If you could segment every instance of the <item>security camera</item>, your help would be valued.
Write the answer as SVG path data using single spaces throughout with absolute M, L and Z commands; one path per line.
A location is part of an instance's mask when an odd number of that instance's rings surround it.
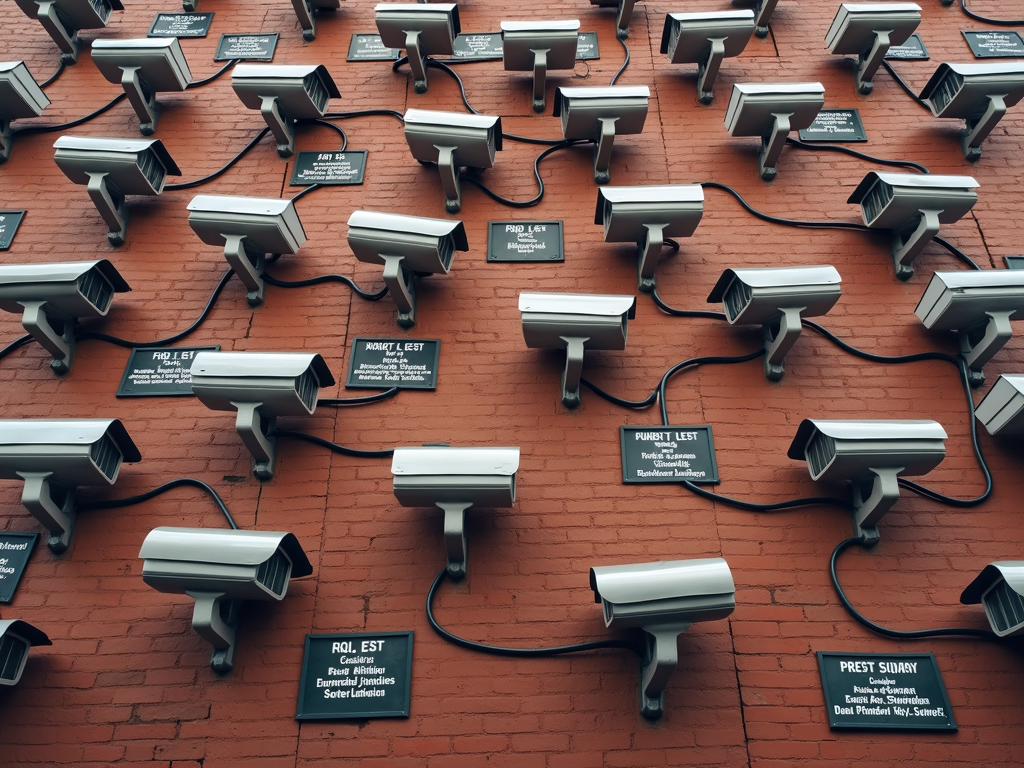
M 451 56 L 454 52 L 454 42 L 461 30 L 457 3 L 433 3 L 426 5 L 411 3 L 381 3 L 375 6 L 375 19 L 383 46 L 396 49 L 405 49 L 414 80 L 414 91 L 421 94 L 427 91 L 426 57 L 430 55 Z
M 655 270 L 666 238 L 691 236 L 702 218 L 704 195 L 701 185 L 671 185 L 663 186 L 599 187 L 594 223 L 604 226 L 605 242 L 632 242 L 638 245 L 638 289 L 650 293 L 655 288 Z
M 316 15 L 320 12 L 333 12 L 340 8 L 340 0 L 291 0 L 302 31 L 303 39 L 310 42 L 316 39 Z
M 533 71 L 533 109 L 537 114 L 545 110 L 545 91 L 546 75 L 549 70 L 574 70 L 578 43 L 579 20 L 559 21 L 501 21 L 504 71 Z
M 1011 637 L 1019 635 L 1024 631 L 1024 572 L 1024 561 L 1001 561 L 989 563 L 963 592 L 960 598 L 962 604 L 982 604 L 992 631 L 999 637 Z
M 161 592 L 187 595 L 195 601 L 192 623 L 193 629 L 213 646 L 210 668 L 219 673 L 230 672 L 234 664 L 240 608 L 244 600 L 281 601 L 285 596 L 291 579 L 311 575 L 312 567 L 296 537 L 292 533 L 192 528 L 159 527 L 152 530 L 144 540 L 138 556 L 144 560 L 142 576 L 145 583 Z
M 916 476 L 926 474 L 941 462 L 945 455 L 944 439 L 948 436 L 939 423 L 929 420 L 833 420 L 805 419 L 800 425 L 787 454 L 790 459 L 805 460 L 812 480 L 837 481 L 850 481 L 852 485 L 854 511 L 852 517 L 854 533 L 872 547 L 878 540 L 877 523 L 899 498 L 898 477 L 902 475 Z
M 368 211 L 354 211 L 348 221 L 348 244 L 359 261 L 374 264 L 383 264 L 385 284 L 398 309 L 397 322 L 402 328 L 411 328 L 416 322 L 415 277 L 430 274 L 447 274 L 450 269 L 454 251 L 469 251 L 466 233 L 462 222 Z
M 27 662 L 30 647 L 52 645 L 47 635 L 29 623 L 18 620 L 0 620 L 0 686 L 15 686 L 20 680 Z
M 254 476 L 266 481 L 273 477 L 276 460 L 276 439 L 273 434 L 278 416 L 311 416 L 316 408 L 319 389 L 334 385 L 335 381 L 323 358 L 316 353 L 227 352 L 200 351 L 195 357 L 191 366 L 192 391 L 202 403 L 212 410 L 237 411 L 235 429 L 254 458 Z
M 983 366 L 1003 347 L 1012 335 L 1010 320 L 1024 311 L 1024 272 L 1012 270 L 987 270 L 964 272 L 935 272 L 915 309 L 915 313 L 927 329 L 936 330 L 955 330 L 958 334 L 961 358 L 967 363 L 970 384 L 976 388 L 984 382 Z
M 115 247 L 124 244 L 129 213 L 125 201 L 125 195 L 158 195 L 163 191 L 168 175 L 181 176 L 180 171 L 160 140 L 137 140 L 68 136 L 60 136 L 53 145 L 56 150 L 54 158 L 58 166 L 73 183 L 87 186 L 88 194 L 109 229 L 107 237 L 110 244 Z
M 726 317 L 730 324 L 751 325 L 762 325 L 765 344 L 764 369 L 766 379 L 779 381 L 784 373 L 784 357 L 795 343 L 801 332 L 801 318 L 824 315 L 835 305 L 841 294 L 841 277 L 833 266 L 798 267 L 726 269 L 708 297 L 708 303 L 722 302 Z
M 580 404 L 580 380 L 585 349 L 621 350 L 625 348 L 627 336 L 627 320 L 635 317 L 636 301 L 634 296 L 540 292 L 522 292 L 519 297 L 519 309 L 521 313 L 524 338 L 529 348 L 566 349 L 566 360 L 561 379 L 562 403 L 568 408 L 574 408 Z
M 78 31 L 82 29 L 97 29 L 105 27 L 112 11 L 120 11 L 125 10 L 120 0 L 16 0 L 17 4 L 26 15 L 39 21 L 62 52 L 61 60 L 66 64 L 72 64 L 76 62 L 81 49 Z
M 404 117 L 405 137 L 414 159 L 425 164 L 432 163 L 438 166 L 445 197 L 445 209 L 449 214 L 461 211 L 461 193 L 459 181 L 460 167 L 487 169 L 493 166 L 496 151 L 502 149 L 501 117 L 415 109 L 408 109 Z
M 392 466 L 394 494 L 403 507 L 438 507 L 444 511 L 444 533 L 448 575 L 459 581 L 467 574 L 467 549 L 465 533 L 465 514 L 468 507 L 511 508 L 515 500 L 516 473 L 519 467 L 520 451 L 519 447 L 469 447 L 423 446 L 423 447 L 395 447 Z
M 177 39 L 173 37 L 157 37 L 137 39 L 97 39 L 92 43 L 91 58 L 101 73 L 109 82 L 122 85 L 140 121 L 140 132 L 144 135 L 152 135 L 155 131 L 160 112 L 155 94 L 165 91 L 183 91 L 191 85 L 192 77 L 186 60 Z
M 23 419 L 19 420 L 0 420 L 0 478 L 23 481 L 22 505 L 49 531 L 48 546 L 54 553 L 64 552 L 70 543 L 76 516 L 76 491 L 79 486 L 113 485 L 117 479 L 122 462 L 134 463 L 141 460 L 140 453 L 120 421 L 115 419 L 83 419 L 49 420 Z
M 826 44 L 832 54 L 859 56 L 855 83 L 859 92 L 865 96 L 873 90 L 872 78 L 883 61 L 890 46 L 904 44 L 921 22 L 921 7 L 913 3 L 874 3 L 842 3 L 826 35 Z
M 976 203 L 978 182 L 970 176 L 927 175 L 869 172 L 851 195 L 847 202 L 860 205 L 864 222 L 868 227 L 892 230 L 892 254 L 896 276 L 903 281 L 913 275 L 912 261 L 938 233 L 941 224 L 954 223 L 964 216 Z
M 761 145 L 758 156 L 759 174 L 766 182 L 774 179 L 777 172 L 776 166 L 790 131 L 804 129 L 810 126 L 824 104 L 824 87 L 819 83 L 734 84 L 732 93 L 725 117 L 725 126 L 731 136 L 756 136 L 761 138 Z
M 920 99 L 926 102 L 934 116 L 942 118 L 963 118 L 967 126 L 961 131 L 960 140 L 963 155 L 969 161 L 977 161 L 981 155 L 981 144 L 1009 108 L 1017 104 L 1024 95 L 1024 61 L 999 63 L 942 63 L 920 93 Z
M 728 564 L 722 557 L 594 567 L 590 569 L 590 583 L 596 602 L 602 604 L 605 623 L 608 628 L 642 628 L 645 634 L 645 652 L 641 670 L 641 714 L 648 719 L 659 719 L 663 713 L 663 692 L 678 662 L 678 636 L 687 630 L 692 623 L 725 619 L 735 609 L 735 587 Z
M 628 29 L 636 0 L 590 0 L 591 5 L 603 7 L 612 7 L 617 8 L 616 27 L 616 34 L 619 39 L 624 39 L 628 37 L 629 33 Z
M 245 107 L 259 110 L 275 138 L 279 157 L 286 158 L 293 154 L 295 141 L 294 122 L 299 119 L 314 119 L 324 116 L 330 98 L 340 98 L 340 92 L 324 65 L 237 64 L 232 70 L 232 88 Z
M 9 158 L 12 143 L 11 122 L 16 119 L 41 116 L 42 111 L 51 103 L 32 76 L 24 62 L 20 61 L 0 62 L 0 164 Z
M 247 299 L 250 306 L 258 306 L 264 302 L 265 285 L 262 277 L 266 254 L 294 254 L 306 240 L 304 229 L 291 200 L 286 199 L 209 195 L 198 195 L 189 204 L 189 225 L 205 244 L 224 247 L 225 259 L 248 290 Z
M 587 140 L 595 143 L 594 160 L 594 176 L 596 184 L 607 184 L 610 180 L 610 161 L 615 135 L 638 134 L 642 132 L 648 112 L 650 92 L 648 86 L 609 86 L 605 87 L 574 87 L 557 89 L 553 115 L 560 118 L 564 138 L 568 140 Z
M 751 10 L 690 13 L 671 13 L 666 16 L 661 43 L 660 52 L 669 56 L 672 64 L 698 63 L 697 89 L 699 102 L 706 105 L 713 102 L 713 86 L 724 57 L 735 57 L 741 54 L 754 31 L 754 14 Z
M 0 309 L 22 315 L 22 325 L 44 349 L 52 355 L 51 369 L 60 376 L 70 371 L 75 353 L 75 327 L 78 319 L 107 316 L 114 294 L 132 290 L 108 260 L 98 261 L 0 265 Z
M 975 418 L 982 423 L 990 435 L 1002 434 L 1018 436 L 1024 433 L 1024 375 L 1016 374 L 1001 374 L 993 386 L 974 410 Z

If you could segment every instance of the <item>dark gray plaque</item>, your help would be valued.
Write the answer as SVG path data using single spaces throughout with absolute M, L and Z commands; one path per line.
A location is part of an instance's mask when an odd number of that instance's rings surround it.
M 347 61 L 398 60 L 400 51 L 397 49 L 388 48 L 383 45 L 379 34 L 353 34 L 347 56 Z
M 843 110 L 821 110 L 809 128 L 799 131 L 799 138 L 803 141 L 853 142 L 865 142 L 867 138 L 857 109 L 845 109 Z
M 957 727 L 935 657 L 931 654 L 865 654 L 830 652 L 817 652 L 819 666 L 830 727 L 834 729 L 899 729 L 956 731 Z
M 313 184 L 330 185 L 362 185 L 363 181 L 368 151 L 362 150 L 342 151 L 302 151 L 297 154 L 289 186 L 308 186 Z
M 596 32 L 583 32 L 578 34 L 578 44 L 576 56 L 576 60 L 591 60 L 600 58 L 599 53 L 597 34 Z
M 296 714 L 296 720 L 407 717 L 410 713 L 411 671 L 414 632 L 410 631 L 367 634 L 307 634 L 306 638 Z
M 1006 265 L 1007 269 L 1024 269 L 1024 256 L 1004 256 L 1004 261 Z
M 906 40 L 904 44 L 897 46 L 890 46 L 885 56 L 885 59 L 902 60 L 928 60 L 930 57 L 919 35 L 914 33 Z
M 4 532 L 0 534 L 0 604 L 10 604 L 26 567 L 39 535 L 38 533 L 26 533 Z
M 621 458 L 624 483 L 679 483 L 686 480 L 695 483 L 719 483 L 711 425 L 689 426 L 620 427 Z
M 440 340 L 370 338 L 356 338 L 353 343 L 346 388 L 367 388 L 436 389 Z
M 487 33 L 459 34 L 454 41 L 454 52 L 452 58 L 467 60 L 491 60 L 503 58 L 503 40 L 500 32 Z
M 562 221 L 533 222 L 527 221 L 489 221 L 487 260 L 493 262 L 564 262 Z
M 961 31 L 976 58 L 1015 58 L 1024 56 L 1024 41 L 1019 33 L 1012 31 L 1007 31 L 985 30 L 987 31 Z
M 242 60 L 272 61 L 279 38 L 279 33 L 272 33 L 268 34 L 222 34 L 215 54 L 214 61 Z
M 0 251 L 5 251 L 9 249 L 26 211 L 25 210 L 15 211 L 0 211 Z
M 206 350 L 219 351 L 219 346 L 193 347 L 133 348 L 116 395 L 118 397 L 164 396 L 192 396 L 190 368 L 195 356 L 198 351 Z
M 163 37 L 194 38 L 205 37 L 208 33 L 214 13 L 160 13 L 157 17 L 148 33 L 148 37 Z

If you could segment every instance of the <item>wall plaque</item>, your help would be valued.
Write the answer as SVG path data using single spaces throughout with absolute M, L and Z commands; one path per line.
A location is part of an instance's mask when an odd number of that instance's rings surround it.
M 8 250 L 23 219 L 26 211 L 25 210 L 13 211 L 0 211 L 0 251 Z
M 685 480 L 695 483 L 719 483 L 719 478 L 714 449 L 711 425 L 691 426 L 620 427 L 621 458 L 624 483 L 678 483 Z
M 367 155 L 367 150 L 348 150 L 343 152 L 337 151 L 304 151 L 297 153 L 289 186 L 308 186 L 313 184 L 332 185 L 359 185 L 363 184 Z
M 351 40 L 346 61 L 398 60 L 400 50 L 385 47 L 379 34 L 353 34 Z
M 400 717 L 409 717 L 413 639 L 414 633 L 410 631 L 369 634 L 306 634 L 296 716 L 297 720 Z
M 490 221 L 488 235 L 487 260 L 494 262 L 564 262 L 562 221 L 536 222 Z
M 599 54 L 597 32 L 583 32 L 578 34 L 578 44 L 576 56 L 576 60 L 591 60 L 600 58 Z
M 279 33 L 272 33 L 268 34 L 222 34 L 215 54 L 214 61 L 242 60 L 272 61 L 279 38 Z
M 1004 261 L 1007 269 L 1024 269 L 1024 256 L 1015 255 L 1013 256 L 1004 256 Z
M 934 654 L 864 654 L 829 652 L 817 652 L 820 671 L 830 727 L 834 729 L 900 729 L 956 731 L 957 727 Z
M 192 396 L 190 367 L 197 352 L 205 350 L 220 351 L 220 345 L 199 347 L 133 348 L 116 395 L 118 397 L 164 396 Z
M 500 32 L 493 32 L 489 33 L 459 34 L 454 41 L 454 52 L 451 58 L 470 60 L 491 60 L 503 58 L 503 40 Z
M 168 14 L 160 13 L 150 28 L 148 37 L 183 37 L 192 38 L 205 37 L 208 33 L 214 13 L 186 13 Z
M 930 57 L 919 35 L 915 32 L 906 40 L 904 44 L 897 46 L 890 46 L 885 56 L 885 59 L 913 60 L 928 60 Z
M 391 339 L 377 338 L 356 338 L 353 343 L 346 386 L 350 388 L 369 388 L 436 389 L 440 340 Z
M 11 603 L 39 535 L 34 533 L 1 532 L 0 537 L 0 603 L 5 604 Z
M 868 141 L 857 109 L 846 109 L 844 110 L 821 110 L 809 128 L 799 131 L 799 138 L 803 141 L 855 142 Z
M 1012 31 L 1001 31 L 990 30 L 986 31 L 961 31 L 976 58 L 1014 58 L 1024 56 L 1024 42 L 1019 33 Z

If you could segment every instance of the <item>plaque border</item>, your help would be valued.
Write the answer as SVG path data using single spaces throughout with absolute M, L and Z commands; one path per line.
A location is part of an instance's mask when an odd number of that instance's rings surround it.
M 368 161 L 368 150 L 353 150 L 349 149 L 341 150 L 335 150 L 305 150 L 295 153 L 295 158 L 292 164 L 292 173 L 289 180 L 289 186 L 303 187 L 307 188 L 315 185 L 328 186 L 356 186 L 363 185 Z M 328 152 L 346 154 L 363 154 L 362 172 L 359 177 L 359 181 L 320 181 L 305 183 L 297 181 L 297 169 L 301 155 L 306 154 L 319 154 L 323 152 Z
M 178 39 L 199 39 L 207 37 L 213 20 L 214 12 L 158 12 L 157 16 L 149 29 L 147 33 L 147 37 L 166 37 L 167 35 L 159 33 L 153 33 L 161 15 L 186 16 L 198 16 L 205 15 L 210 17 L 207 25 L 202 35 L 186 35 L 182 37 L 174 36 Z
M 865 129 L 858 108 L 831 108 L 819 110 L 821 112 L 848 112 L 853 115 L 856 125 L 859 131 L 854 138 L 841 138 L 837 137 L 819 138 L 807 138 L 804 134 L 810 131 L 810 127 L 798 131 L 800 141 L 807 142 L 822 142 L 842 144 L 849 143 L 864 143 L 868 141 Z
M 0 537 L 8 538 L 11 537 L 28 539 L 30 543 L 28 550 L 28 555 L 26 558 L 25 565 L 11 589 L 9 599 L 4 599 L 3 593 L 0 593 L 0 605 L 9 605 L 13 603 L 14 597 L 27 569 L 40 535 L 36 532 L 5 531 L 0 533 Z
M 360 336 L 354 338 L 350 347 L 347 372 L 346 377 L 345 388 L 386 390 L 391 388 L 435 391 L 437 387 L 439 358 L 441 342 L 439 338 L 429 339 L 397 338 L 391 337 L 368 337 Z M 433 386 L 407 385 L 396 384 L 389 386 L 385 384 L 376 384 L 356 383 L 352 381 L 354 372 L 353 367 L 355 360 L 355 346 L 361 341 L 413 341 L 434 342 L 435 350 L 433 367 L 435 373 Z
M 1012 270 L 1017 270 L 1024 269 L 1024 255 L 1008 255 L 1003 257 L 1006 268 Z
M 529 221 L 525 220 L 519 221 L 510 220 L 492 221 L 488 220 L 486 262 L 491 263 L 564 263 L 565 259 L 564 230 L 564 220 L 538 221 Z M 560 250 L 559 258 L 498 258 L 496 254 L 492 255 L 492 229 L 494 225 L 506 225 L 509 224 L 536 224 L 557 225 Z
M 695 484 L 717 484 L 721 482 L 718 468 L 713 435 L 712 424 L 704 425 L 669 425 L 647 426 L 625 425 L 619 427 L 620 435 L 620 460 L 623 484 L 636 485 L 671 484 L 682 484 L 683 479 Z M 707 478 L 696 480 L 674 478 L 643 480 L 628 479 L 626 468 L 626 441 L 625 436 L 627 430 L 652 430 L 706 430 L 710 448 L 710 459 L 712 475 Z
M 911 34 L 908 40 L 912 38 L 917 38 L 917 41 L 924 55 L 915 57 L 908 57 L 894 56 L 890 57 L 888 53 L 886 55 L 883 59 L 890 61 L 911 61 L 930 60 L 930 55 L 923 40 L 917 32 Z M 898 48 L 903 46 L 894 46 Z
M 28 209 L 12 209 L 10 210 L 0 210 L 0 214 L 20 214 L 17 222 L 14 226 L 13 232 L 11 233 L 9 242 L 6 246 L 0 245 L 0 251 L 8 251 L 11 246 L 18 231 L 25 218 Z
M 129 357 L 125 365 L 125 369 L 115 394 L 116 398 L 127 397 L 174 397 L 193 396 L 192 392 L 168 393 L 138 393 L 124 392 L 123 389 L 132 370 L 132 362 L 137 352 L 144 351 L 160 351 L 172 349 L 179 350 L 220 351 L 222 346 L 218 345 L 174 347 L 132 347 Z
M 218 41 L 213 60 L 216 61 L 258 61 L 267 62 L 272 61 L 276 52 L 276 48 L 280 40 L 280 33 L 276 32 L 270 33 L 222 33 L 219 41 Z M 219 57 L 220 49 L 224 42 L 225 38 L 232 36 L 264 36 L 276 38 L 275 39 L 269 58 L 250 58 L 236 59 L 231 57 L 225 58 Z
M 1023 48 L 1024 46 L 1024 36 L 1015 30 L 993 29 L 974 30 L 961 30 L 961 34 L 968 45 L 974 58 L 988 59 L 993 58 L 1007 58 L 1011 59 L 1024 57 L 1024 53 L 1008 54 L 991 54 L 979 53 L 971 41 L 971 35 L 993 33 L 1016 34 Z
M 350 44 L 346 56 L 346 62 L 383 61 L 396 61 L 400 56 L 400 49 L 388 49 L 396 51 L 394 57 L 375 57 L 371 58 L 359 57 L 353 57 L 352 53 L 355 46 L 355 41 L 357 37 L 375 37 L 380 38 L 380 34 L 370 33 L 353 33 L 350 40 Z
M 578 54 L 579 39 L 585 37 L 592 37 L 594 44 L 594 56 L 577 56 L 575 61 L 585 61 L 600 60 L 600 52 L 598 36 L 596 31 L 590 31 L 586 32 L 578 31 L 577 52 Z

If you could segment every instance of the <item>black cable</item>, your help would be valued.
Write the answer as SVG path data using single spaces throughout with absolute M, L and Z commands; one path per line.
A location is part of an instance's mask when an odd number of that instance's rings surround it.
M 17 136 L 40 133 L 47 133 L 59 131 L 75 127 L 92 119 L 108 111 L 122 101 L 127 98 L 127 94 L 123 91 L 105 105 L 83 117 L 66 123 L 55 125 L 30 125 L 20 128 L 12 130 L 12 136 Z
M 237 530 L 238 527 L 220 496 L 211 486 L 199 480 L 191 478 L 181 478 L 162 485 L 148 492 L 135 496 L 120 499 L 85 502 L 78 506 L 79 511 L 113 508 L 120 508 L 144 502 L 160 494 L 178 487 L 187 486 L 197 487 L 209 494 L 222 512 L 232 530 Z
M 237 59 L 232 59 L 225 63 L 225 65 L 219 70 L 210 76 L 204 79 L 194 81 L 186 87 L 190 89 L 201 87 L 214 81 L 222 75 L 229 69 L 240 61 Z
M 897 356 L 887 356 L 863 351 L 847 343 L 833 334 L 825 328 L 810 320 L 801 319 L 802 325 L 816 332 L 846 352 L 869 361 L 890 364 L 898 364 L 932 360 L 937 360 L 950 363 L 959 366 L 959 358 L 940 352 L 926 352 Z
M 763 347 L 753 352 L 739 356 L 708 356 L 692 358 L 681 362 L 673 366 L 664 374 L 658 387 L 660 406 L 662 421 L 665 426 L 669 425 L 666 403 L 666 390 L 668 381 L 677 373 L 687 368 L 704 364 L 729 364 L 746 362 L 760 358 L 766 353 Z
M 264 128 L 237 154 L 225 165 L 218 170 L 211 174 L 193 181 L 166 185 L 164 189 L 169 191 L 189 189 L 204 184 L 217 178 L 225 173 L 245 156 L 270 130 L 269 126 Z
M 830 559 L 830 573 L 833 586 L 843 606 L 852 617 L 859 623 L 875 633 L 894 639 L 920 639 L 944 636 L 961 636 L 976 637 L 992 640 L 999 640 L 992 631 L 972 628 L 944 628 L 906 631 L 889 629 L 872 622 L 857 611 L 846 596 L 839 582 L 836 565 L 838 557 L 841 553 L 854 544 L 863 544 L 863 540 L 858 537 L 844 540 L 835 548 Z
M 1024 26 L 1024 20 L 1005 20 L 988 18 L 975 13 L 969 10 L 966 4 L 966 0 L 960 0 L 960 4 L 963 11 L 970 18 L 981 22 L 999 26 Z
M 393 456 L 395 449 L 377 450 L 365 450 L 349 448 L 315 436 L 304 433 L 277 429 L 270 436 L 284 438 L 289 438 L 311 443 L 329 449 L 334 452 L 350 456 L 365 458 L 385 458 Z
M 979 271 L 983 268 L 975 262 L 962 251 L 954 246 L 948 241 L 937 235 L 933 236 L 932 241 L 938 244 L 965 263 L 971 268 Z
M 772 512 L 804 506 L 823 505 L 839 507 L 849 512 L 853 512 L 853 505 L 847 500 L 829 497 L 810 497 L 771 503 L 756 503 L 739 500 L 709 491 L 687 480 L 682 480 L 681 484 L 688 490 L 702 497 L 728 505 L 745 511 L 762 512 Z
M 344 130 L 340 127 L 322 118 L 316 118 L 311 121 L 313 122 L 324 125 L 337 132 L 342 138 L 342 145 L 339 150 L 334 150 L 337 151 L 342 152 L 346 151 L 348 144 L 348 137 Z
M 602 398 L 616 405 L 623 407 L 637 409 L 645 408 L 654 404 L 657 400 L 658 391 L 656 390 L 649 396 L 645 399 L 641 401 L 632 401 L 623 399 L 610 394 L 604 391 L 592 383 L 581 377 L 580 384 L 586 387 Z
M 67 64 L 62 55 L 59 61 L 56 71 L 46 80 L 39 84 L 40 89 L 44 89 L 56 81 L 65 70 Z
M 482 115 L 469 102 L 463 81 L 460 76 L 445 63 L 432 59 L 428 58 L 426 62 L 427 66 L 440 69 L 451 75 L 455 80 L 459 88 L 462 100 L 468 111 L 475 115 Z
M 624 61 L 622 65 L 610 81 L 610 86 L 614 86 L 619 78 L 628 66 L 630 62 L 630 52 L 626 44 L 625 40 L 617 35 L 616 38 L 622 47 L 624 52 Z
M 0 360 L 17 349 L 34 340 L 30 333 L 25 335 L 26 336 L 19 337 L 1 349 L 0 350 Z
M 832 151 L 846 154 L 878 164 L 888 166 L 912 168 L 926 174 L 930 173 L 928 168 L 915 162 L 878 158 L 841 145 L 825 144 L 810 144 L 787 136 L 786 143 L 797 148 L 815 151 Z
M 883 59 L 881 63 L 882 67 L 892 76 L 897 83 L 917 104 L 926 109 L 930 110 L 927 103 L 920 98 L 913 89 L 909 86 L 889 63 Z
M 348 112 L 328 113 L 323 115 L 323 119 L 345 119 L 366 116 L 391 116 L 397 118 L 399 121 L 404 123 L 404 115 L 396 110 L 382 109 L 371 109 L 369 110 L 360 110 Z
M 393 387 L 375 394 L 361 397 L 349 398 L 326 398 L 318 399 L 317 406 L 327 406 L 342 407 L 346 406 L 368 404 L 385 400 L 397 395 L 400 390 L 398 387 Z
M 325 187 L 325 184 L 313 183 L 295 194 L 289 199 L 293 204 L 298 200 L 314 191 Z
M 448 642 L 464 648 L 494 655 L 517 657 L 546 657 L 569 653 L 612 648 L 629 650 L 642 657 L 644 652 L 635 644 L 622 640 L 607 640 L 560 646 L 533 649 L 513 648 L 483 644 L 456 636 L 441 627 L 434 616 L 432 603 L 440 585 L 444 581 L 447 574 L 447 569 L 442 569 L 435 579 L 428 593 L 426 601 L 426 612 L 429 623 L 436 633 Z
M 505 198 L 492 191 L 481 182 L 468 175 L 460 179 L 477 187 L 492 199 L 501 204 L 515 208 L 522 208 L 531 207 L 538 204 L 544 196 L 545 186 L 539 170 L 540 161 L 553 152 L 563 148 L 584 143 L 593 143 L 586 140 L 563 140 L 562 142 L 545 150 L 538 155 L 534 162 L 534 172 L 539 191 L 535 197 L 526 201 L 516 201 Z
M 377 301 L 384 297 L 388 291 L 386 286 L 376 293 L 370 293 L 359 288 L 350 278 L 340 275 L 327 275 L 296 281 L 282 281 L 264 272 L 261 276 L 268 284 L 278 287 L 288 288 L 305 287 L 330 282 L 340 282 L 350 287 L 360 297 L 370 301 Z

